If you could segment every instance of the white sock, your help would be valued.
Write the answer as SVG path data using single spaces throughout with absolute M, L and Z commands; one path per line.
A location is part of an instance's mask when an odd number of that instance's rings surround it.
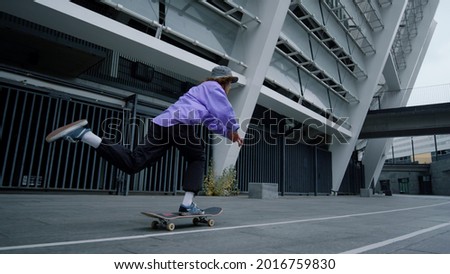
M 90 132 L 85 133 L 82 138 L 81 140 L 82 142 L 87 144 L 95 148 L 98 148 L 101 143 L 102 139 L 98 136 L 93 133 L 94 132 L 88 131 Z
M 185 192 L 185 195 L 183 200 L 182 205 L 186 206 L 190 206 L 192 204 L 193 200 L 193 199 L 195 195 L 193 192 Z

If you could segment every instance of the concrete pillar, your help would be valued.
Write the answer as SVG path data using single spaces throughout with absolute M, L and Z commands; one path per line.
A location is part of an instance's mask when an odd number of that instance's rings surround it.
M 234 56 L 248 65 L 245 70 L 241 71 L 238 65 L 230 64 L 230 67 L 245 76 L 247 81 L 245 86 L 236 88 L 231 91 L 229 97 L 237 116 L 241 123 L 240 135 L 244 136 L 246 128 L 245 128 L 253 113 L 268 68 L 282 27 L 290 4 L 289 0 L 276 1 L 270 0 L 264 0 L 262 1 L 248 1 L 247 9 L 257 14 L 262 23 L 259 24 L 255 22 L 248 23 L 248 29 L 242 29 L 235 42 Z M 215 171 L 216 175 L 221 174 L 222 170 L 229 167 L 230 165 L 234 165 L 238 157 L 240 148 L 236 144 L 230 145 L 230 142 L 223 138 L 219 137 L 213 151 L 214 155 Z
M 407 4 L 407 0 L 402 0 L 398 1 L 392 1 L 392 5 L 383 9 L 381 16 L 385 27 L 381 32 L 374 33 L 373 40 L 375 48 L 377 53 L 366 58 L 366 65 L 367 79 L 357 83 L 355 92 L 360 100 L 359 104 L 349 105 L 349 122 L 352 126 L 352 136 L 347 143 L 336 143 L 331 144 L 330 149 L 332 153 L 332 170 L 333 176 L 332 191 L 338 191 L 340 186 L 350 159 L 355 147 L 360 132 L 372 99 L 377 89 L 377 85 L 381 77 L 382 71 L 387 59 L 398 28 L 403 13 Z
M 438 5 L 438 1 L 434 1 L 429 3 L 423 8 L 424 16 L 422 21 L 420 21 L 417 29 L 418 35 L 412 42 L 412 51 L 408 56 L 406 61 L 407 65 L 406 69 L 398 73 L 398 79 L 389 80 L 389 77 L 385 77 L 390 90 L 399 90 L 395 91 L 387 92 L 383 98 L 381 104 L 382 108 L 402 107 L 406 105 L 410 95 L 429 45 L 437 23 L 432 19 Z M 386 154 L 392 145 L 394 139 L 378 139 L 368 140 L 363 160 L 365 168 L 365 178 L 367 188 L 373 180 L 374 183 L 373 188 L 377 183 L 386 158 Z M 385 75 L 392 74 L 392 72 L 385 68 Z

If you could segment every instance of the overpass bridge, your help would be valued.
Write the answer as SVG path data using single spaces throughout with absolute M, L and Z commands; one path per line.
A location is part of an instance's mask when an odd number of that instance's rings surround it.
M 397 137 L 420 136 L 429 135 L 450 134 L 450 103 L 442 103 L 438 104 L 404 107 L 369 111 L 359 136 L 360 139 L 384 138 Z

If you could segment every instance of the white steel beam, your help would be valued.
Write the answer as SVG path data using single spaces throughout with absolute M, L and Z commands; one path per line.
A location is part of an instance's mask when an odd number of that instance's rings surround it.
M 248 120 L 252 117 L 270 62 L 290 4 L 290 0 L 275 1 L 267 0 L 261 1 L 249 1 L 248 4 L 252 7 L 247 9 L 254 11 L 258 11 L 257 16 L 261 20 L 261 24 L 249 25 L 246 30 L 241 30 L 236 39 L 233 54 L 243 60 L 248 66 L 243 73 L 247 80 L 247 85 L 237 88 L 231 92 L 229 97 L 237 116 L 241 121 Z M 239 154 L 239 148 L 236 144 L 230 145 L 224 138 L 220 138 L 218 143 L 214 148 L 214 153 L 221 156 L 215 158 L 215 173 L 220 174 L 226 168 L 235 164 Z M 231 68 L 236 70 L 239 69 L 230 64 Z M 241 135 L 246 134 L 241 127 Z
M 418 30 L 418 37 L 414 40 L 422 42 L 419 44 L 413 44 L 412 52 L 408 56 L 406 61 L 408 65 L 405 70 L 399 73 L 399 81 L 395 81 L 393 84 L 400 83 L 400 92 L 389 92 L 385 94 L 381 105 L 387 108 L 394 107 L 400 107 L 405 106 L 409 98 L 416 79 L 429 45 L 437 23 L 432 19 L 438 6 L 439 1 L 430 1 L 425 10 L 423 20 L 419 23 Z M 388 139 L 376 139 L 368 140 L 363 160 L 365 168 L 365 176 L 366 188 L 370 188 L 372 181 L 375 188 L 386 158 L 387 153 L 391 147 L 393 142 L 392 138 Z M 387 82 L 388 86 L 391 83 Z
M 349 121 L 352 126 L 352 136 L 346 144 L 340 143 L 334 143 L 329 146 L 332 153 L 332 191 L 338 191 L 347 168 L 351 156 L 358 141 L 358 137 L 371 103 L 373 97 L 377 90 L 377 86 L 382 75 L 383 68 L 386 62 L 400 22 L 401 16 L 406 8 L 407 0 L 394 1 L 390 6 L 385 8 L 381 14 L 383 22 L 385 22 L 385 28 L 381 31 L 374 34 L 374 44 L 377 51 L 374 55 L 366 57 L 367 61 L 367 65 L 366 70 L 369 78 L 357 83 L 357 90 L 361 91 L 359 95 L 360 103 L 355 105 L 349 105 Z

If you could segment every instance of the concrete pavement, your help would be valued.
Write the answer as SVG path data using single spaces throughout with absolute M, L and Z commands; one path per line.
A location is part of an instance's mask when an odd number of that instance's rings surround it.
M 251 199 L 244 195 L 233 197 L 198 197 L 196 201 L 202 207 L 219 206 L 224 208 L 224 213 L 215 218 L 216 224 L 213 228 L 206 226 L 193 226 L 190 219 L 177 220 L 175 231 L 169 232 L 164 229 L 150 230 L 151 219 L 139 213 L 148 210 L 176 210 L 183 196 L 144 196 L 140 195 L 118 196 L 98 194 L 9 194 L 0 194 L 0 253 L 15 254 L 38 253 L 51 254 L 55 253 L 124 254 L 129 253 L 148 254 L 173 253 L 246 254 L 261 253 L 332 254 L 344 253 L 421 254 L 450 254 L 450 196 L 408 196 L 404 195 L 363 197 L 355 196 L 289 196 L 271 200 Z

